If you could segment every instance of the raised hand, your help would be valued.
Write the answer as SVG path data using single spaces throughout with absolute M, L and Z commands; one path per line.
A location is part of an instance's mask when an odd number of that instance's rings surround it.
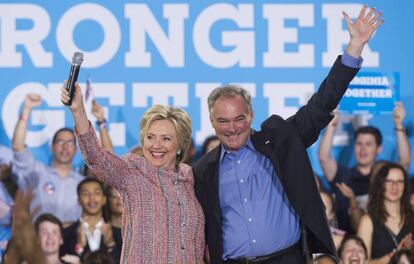
M 93 100 L 92 105 L 92 113 L 96 119 L 97 121 L 102 122 L 105 118 L 104 114 L 104 110 L 102 106 L 98 104 L 95 100 Z
M 28 123 L 32 109 L 37 106 L 41 105 L 42 101 L 41 100 L 41 96 L 38 94 L 32 93 L 30 93 L 25 96 L 24 106 L 21 113 L 15 128 L 13 136 L 13 150 L 17 152 L 22 152 L 25 148 L 25 142 L 27 131 Z
M 73 96 L 72 103 L 68 108 L 73 112 L 81 111 L 85 112 L 84 108 L 82 92 L 80 87 L 76 82 L 75 84 L 75 91 Z M 62 103 L 67 103 L 69 100 L 69 93 L 64 86 L 62 86 L 61 91 L 61 99 Z M 67 82 L 66 80 L 65 83 Z
M 26 192 L 19 191 L 16 195 L 15 202 L 13 208 L 13 222 L 12 226 L 13 238 L 13 242 L 22 258 L 22 259 L 29 260 L 30 263 L 45 263 L 44 257 L 42 253 L 34 227 L 32 223 L 32 218 L 30 212 L 30 205 L 33 195 L 32 191 L 30 190 Z
M 338 123 L 339 119 L 339 111 L 337 107 L 333 112 L 334 117 L 329 124 L 329 126 L 334 127 L 336 127 Z
M 396 128 L 402 128 L 402 124 L 404 119 L 406 115 L 406 111 L 402 102 L 396 102 L 395 107 L 393 111 L 393 116 L 394 124 Z
M 376 29 L 384 22 L 383 18 L 379 19 L 383 13 L 380 11 L 377 12 L 375 8 L 371 8 L 367 14 L 368 6 L 364 5 L 359 14 L 359 15 L 355 21 L 356 22 L 352 22 L 349 16 L 346 12 L 343 12 L 351 38 L 351 40 L 358 41 L 363 44 L 367 43 L 371 38 Z
M 86 111 L 83 103 L 83 99 L 82 92 L 80 87 L 76 82 L 75 85 L 74 90 L 75 88 L 74 94 L 72 100 L 72 104 L 68 107 L 71 111 L 74 118 L 76 129 L 78 133 L 82 134 L 86 133 L 89 129 L 89 122 L 87 118 Z M 65 103 L 69 101 L 69 94 L 64 85 L 61 89 L 61 103 Z M 66 80 L 65 83 L 67 82 Z
M 377 12 L 375 8 L 371 8 L 367 13 L 368 7 L 364 5 L 359 14 L 359 15 L 353 23 L 352 21 L 347 13 L 343 11 L 343 15 L 345 19 L 350 37 L 350 45 L 348 45 L 347 51 L 350 55 L 354 57 L 359 58 L 362 52 L 364 46 L 371 38 L 374 33 L 378 27 L 382 25 L 384 21 L 381 17 L 382 13 L 381 10 Z
M 24 106 L 30 109 L 31 109 L 37 106 L 41 105 L 41 96 L 38 94 L 32 93 L 30 93 L 26 95 L 25 99 Z

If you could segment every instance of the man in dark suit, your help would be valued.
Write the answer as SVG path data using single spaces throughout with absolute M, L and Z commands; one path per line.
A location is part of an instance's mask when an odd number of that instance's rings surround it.
M 82 262 L 92 252 L 102 252 L 109 253 L 115 262 L 119 263 L 122 245 L 121 230 L 118 228 L 112 226 L 103 219 L 103 209 L 106 202 L 106 198 L 103 185 L 99 180 L 89 177 L 80 182 L 77 188 L 78 199 L 82 209 L 82 217 L 64 230 L 64 243 L 61 249 L 62 254 L 78 255 Z
M 363 48 L 375 31 L 383 22 L 380 18 L 381 13 L 364 6 L 355 22 L 351 21 L 348 15 L 344 13 L 350 36 L 350 41 L 343 56 L 339 56 L 328 75 L 312 98 L 293 116 L 285 120 L 275 114 L 263 122 L 260 131 L 252 131 L 251 126 L 253 115 L 250 94 L 243 88 L 233 85 L 216 88 L 210 95 L 208 101 L 211 123 L 222 144 L 200 159 L 194 166 L 196 194 L 203 208 L 206 219 L 206 236 L 211 263 L 305 263 L 312 253 L 324 253 L 337 256 L 322 204 L 315 182 L 312 168 L 305 149 L 316 141 L 320 132 L 332 119 L 332 113 L 362 63 L 361 55 Z

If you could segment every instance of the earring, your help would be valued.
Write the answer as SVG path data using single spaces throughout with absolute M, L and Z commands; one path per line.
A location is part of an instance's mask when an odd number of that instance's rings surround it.
M 176 153 L 177 156 L 181 155 L 181 149 L 178 149 Z

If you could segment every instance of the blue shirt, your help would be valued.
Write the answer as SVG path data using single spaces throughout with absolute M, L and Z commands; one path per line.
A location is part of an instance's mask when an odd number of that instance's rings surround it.
M 223 259 L 259 256 L 269 254 L 289 247 L 299 240 L 301 233 L 298 217 L 291 205 L 286 195 L 282 185 L 270 160 L 256 150 L 249 138 L 245 146 L 235 152 L 227 151 L 222 147 L 219 169 L 219 197 L 222 217 L 223 243 Z
M 222 147 L 219 168 L 219 196 L 222 218 L 223 259 L 249 257 L 265 255 L 287 248 L 299 240 L 301 233 L 298 216 L 290 204 L 283 187 L 270 160 L 260 153 L 256 151 L 250 139 L 249 139 L 244 147 L 235 152 L 227 151 Z M 355 58 L 344 52 L 340 62 L 349 67 L 359 68 L 363 62 L 362 58 Z
M 17 177 L 17 183 L 20 189 L 25 189 L 29 187 L 33 188 L 34 196 L 31 205 L 32 208 L 39 207 L 38 214 L 34 215 L 34 220 L 40 213 L 52 213 L 63 222 L 74 222 L 78 220 L 81 214 L 81 208 L 78 202 L 77 191 L 77 184 L 84 179 L 84 176 L 72 170 L 66 177 L 61 177 L 55 169 L 40 162 L 34 159 L 28 148 L 21 152 L 15 152 L 12 167 L 13 174 Z

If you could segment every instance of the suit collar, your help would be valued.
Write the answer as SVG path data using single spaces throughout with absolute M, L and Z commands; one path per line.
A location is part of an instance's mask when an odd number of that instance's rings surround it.
M 209 165 L 217 163 L 220 158 L 221 150 L 221 144 L 219 145 L 208 153 L 206 156 L 206 161 Z
M 231 152 L 236 153 L 240 151 L 245 148 L 249 148 L 254 151 L 256 151 L 256 150 L 251 139 L 251 137 L 250 135 L 246 142 L 239 150 L 235 151 L 228 151 Z M 224 156 L 228 150 L 227 151 L 223 144 L 220 144 L 220 150 L 221 152 L 219 156 L 218 164 L 220 165 L 222 161 Z

